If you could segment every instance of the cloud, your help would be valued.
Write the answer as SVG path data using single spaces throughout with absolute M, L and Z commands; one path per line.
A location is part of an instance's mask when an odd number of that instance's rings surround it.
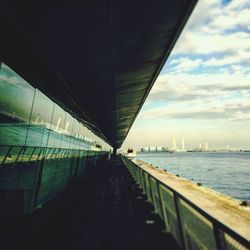
M 25 89 L 32 89 L 33 91 L 33 87 L 30 85 L 22 78 L 18 75 L 11 69 L 6 65 L 3 63 L 2 63 L 0 71 L 0 84 L 6 86 L 6 83 L 8 87 L 9 86 L 11 85 L 13 87 Z
M 234 27 L 239 27 L 249 29 L 249 23 L 250 9 L 244 9 L 240 11 L 230 11 L 225 15 L 217 17 L 211 24 L 212 27 L 214 28 L 218 28 L 218 27 L 222 30 L 231 30 L 233 26 Z
M 185 119 L 222 120 L 222 119 L 230 121 L 241 120 L 250 120 L 250 86 L 249 77 L 242 73 L 236 72 L 229 73 L 225 72 L 214 74 L 207 73 L 197 74 L 186 72 L 180 74 L 176 74 L 172 72 L 172 73 L 161 75 L 158 79 L 156 84 L 149 96 L 146 104 L 139 118 L 145 120 L 158 118 L 167 120 L 172 119 Z M 157 102 L 161 104 L 155 106 Z
M 149 113 L 151 112 L 146 113 L 143 115 L 142 116 L 149 118 L 166 118 L 171 119 L 169 118 L 180 119 L 218 119 L 229 118 L 227 115 L 223 110 L 219 111 L 201 110 L 194 111 L 177 112 L 161 109 L 159 109 L 158 112 Z
M 233 121 L 246 119 L 250 121 L 250 103 L 243 104 L 239 103 L 235 103 L 233 104 L 227 104 L 216 106 L 215 104 L 207 106 L 201 107 L 194 107 L 188 108 L 186 107 L 181 109 L 177 106 L 174 110 L 173 106 L 168 106 L 162 107 L 152 110 L 147 110 L 143 111 L 140 115 L 140 119 L 157 119 L 161 118 L 166 119 L 181 119 L 204 120 L 210 120 L 225 119 Z
M 236 86 L 222 87 L 221 90 L 228 91 L 243 91 L 247 90 L 245 91 L 250 91 L 250 85 L 238 85 Z
M 199 58 L 200 59 L 195 59 L 193 60 L 187 57 L 183 57 L 181 58 L 175 59 L 171 61 L 168 65 L 168 66 L 173 67 L 175 71 L 179 71 L 183 72 L 185 71 L 189 71 L 201 66 L 203 64 L 203 60 Z
M 230 1 L 216 0 L 200 0 L 197 5 L 162 71 L 150 93 L 144 106 L 138 117 L 135 130 L 137 135 L 142 130 L 144 135 L 149 128 L 155 133 L 151 140 L 157 137 L 161 140 L 163 134 L 187 133 L 190 139 L 204 136 L 204 133 L 209 133 L 209 137 L 214 137 L 216 142 L 219 137 L 225 141 L 234 134 L 236 138 L 243 138 L 239 143 L 249 143 L 250 137 L 247 133 L 250 123 L 250 0 L 234 0 Z M 200 134 L 196 135 L 199 129 Z M 135 141 L 139 141 L 137 136 Z
M 250 5 L 248 0 L 244 1 L 232 0 L 226 6 L 222 1 L 216 0 L 202 0 L 204 1 L 199 1 L 185 28 L 185 29 L 177 43 L 175 49 L 175 53 L 198 53 L 207 54 L 217 52 L 244 51 L 250 48 Z M 244 42 L 244 47 L 241 46 Z
M 226 53 L 235 52 L 237 51 L 242 54 L 245 51 L 249 51 L 250 47 L 250 33 L 240 32 L 231 33 L 225 34 L 210 34 L 206 31 L 204 32 L 187 32 L 181 39 L 178 43 L 176 47 L 175 53 L 193 53 L 206 54 L 222 52 Z M 246 47 L 241 47 L 243 43 Z
M 186 72 L 177 74 L 174 72 L 169 73 L 159 76 L 159 77 L 147 100 L 147 103 L 151 103 L 157 101 L 163 101 L 166 103 L 172 102 L 189 101 L 199 100 L 203 103 L 204 102 L 213 102 L 217 98 L 227 97 L 232 98 L 236 95 L 241 95 L 241 98 L 249 98 L 250 83 L 249 81 L 250 77 L 242 73 L 236 72 L 229 73 L 225 72 L 214 74 L 205 73 L 201 74 L 188 73 Z

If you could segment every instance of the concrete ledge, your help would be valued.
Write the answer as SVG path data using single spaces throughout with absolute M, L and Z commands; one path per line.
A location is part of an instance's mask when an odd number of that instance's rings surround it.
M 230 228 L 234 231 L 239 234 L 243 237 L 249 240 L 250 238 L 250 207 L 240 206 L 240 201 L 234 199 L 230 197 L 205 187 L 199 186 L 188 180 L 170 173 L 166 172 L 140 160 L 133 160 L 134 163 L 164 184 L 176 191 L 206 212 L 208 214 Z

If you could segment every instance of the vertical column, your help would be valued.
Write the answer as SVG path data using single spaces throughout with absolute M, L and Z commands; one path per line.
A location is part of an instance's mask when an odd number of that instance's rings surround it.
M 115 147 L 113 148 L 113 152 L 112 156 L 115 157 L 117 154 L 117 148 Z

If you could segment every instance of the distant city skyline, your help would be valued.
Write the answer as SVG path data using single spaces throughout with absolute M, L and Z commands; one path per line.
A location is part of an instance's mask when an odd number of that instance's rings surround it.
M 144 145 L 140 147 L 140 145 L 134 148 L 138 150 L 143 148 L 146 149 L 148 149 L 149 148 L 153 150 L 157 148 L 160 149 L 160 148 L 164 148 L 170 150 L 194 150 L 194 149 L 207 151 L 210 150 L 235 150 L 246 149 L 250 149 L 250 145 L 249 147 L 233 147 L 232 145 L 226 144 L 219 146 L 217 146 L 211 145 L 207 139 L 205 139 L 196 144 L 193 145 L 188 142 L 185 141 L 187 140 L 183 137 L 178 138 L 174 136 L 171 141 L 171 137 L 164 145 L 164 143 L 159 145 Z
M 248 0 L 204 0 L 199 1 L 170 56 L 129 133 L 128 137 L 124 143 L 122 148 L 133 147 L 138 148 L 150 145 L 170 145 L 173 137 L 180 138 L 184 137 L 186 142 L 185 148 L 195 148 L 207 138 L 210 148 L 224 148 L 228 145 L 232 148 L 238 149 L 243 148 L 250 148 L 250 28 L 250 4 Z

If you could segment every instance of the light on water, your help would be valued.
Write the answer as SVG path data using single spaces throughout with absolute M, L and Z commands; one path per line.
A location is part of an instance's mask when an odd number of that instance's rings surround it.
M 182 177 L 186 178 L 196 183 L 202 183 L 202 185 L 208 187 L 237 199 L 244 200 L 250 200 L 250 152 L 190 152 L 186 153 L 142 153 L 137 155 L 137 158 L 146 162 L 150 163 L 163 169 L 165 169 L 174 174 L 178 174 Z

